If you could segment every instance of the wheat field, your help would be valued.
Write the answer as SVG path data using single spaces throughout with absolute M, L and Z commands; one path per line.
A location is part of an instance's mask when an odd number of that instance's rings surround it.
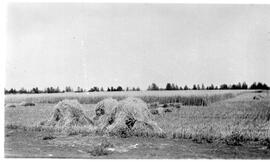
M 5 109 L 5 124 L 10 127 L 14 126 L 33 127 L 42 120 L 48 119 L 53 109 L 54 104 L 63 99 L 78 99 L 83 106 L 84 111 L 91 119 L 94 115 L 94 104 L 103 98 L 112 97 L 119 100 L 128 96 L 135 96 L 149 102 L 156 102 L 165 103 L 186 101 L 188 104 L 184 105 L 179 109 L 174 109 L 173 112 L 155 116 L 155 120 L 158 124 L 166 133 L 166 137 L 171 138 L 185 138 L 194 140 L 198 142 L 218 140 L 223 140 L 229 138 L 238 138 L 244 141 L 253 141 L 268 140 L 270 137 L 270 98 L 268 93 L 261 93 L 258 95 L 263 95 L 263 100 L 253 100 L 253 96 L 258 94 L 253 91 L 179 91 L 165 91 L 163 92 L 121 92 L 81 94 L 70 93 L 56 94 L 21 95 L 12 95 L 6 96 L 5 103 L 18 103 L 25 100 L 36 103 L 36 106 L 32 107 L 24 107 L 20 106 Z M 209 101 L 207 106 L 200 105 L 195 102 L 198 100 L 200 104 L 201 98 Z
M 212 90 L 190 90 L 188 91 L 131 91 L 125 92 L 127 91 L 117 92 L 99 92 L 73 93 L 75 92 L 67 93 L 41 94 L 17 94 L 15 95 L 11 94 L 5 96 L 5 103 L 19 103 L 23 101 L 38 103 L 56 103 L 64 99 L 76 99 L 82 104 L 95 104 L 100 101 L 106 98 L 111 97 L 115 99 L 119 100 L 123 99 L 127 97 L 137 97 L 143 100 L 148 103 L 156 102 L 165 103 L 180 102 L 184 103 L 188 105 L 201 105 L 202 100 L 208 103 L 212 103 L 218 101 L 226 99 L 231 98 L 240 94 L 250 92 L 253 90 L 220 90 L 216 91 Z

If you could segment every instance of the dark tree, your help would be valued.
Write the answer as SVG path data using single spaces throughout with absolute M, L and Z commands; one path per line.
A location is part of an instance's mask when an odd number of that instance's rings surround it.
M 172 85 L 169 83 L 167 83 L 165 90 L 172 90 Z
M 242 87 L 241 83 L 239 82 L 237 85 L 237 89 L 241 89 Z
M 201 89 L 199 84 L 197 84 L 197 90 L 200 90 Z
M 154 91 L 159 90 L 159 87 L 154 83 L 152 83 L 148 88 L 147 90 L 153 90 Z
M 120 86 L 118 86 L 116 90 L 117 91 L 123 91 L 123 88 Z
M 246 82 L 243 82 L 241 88 L 242 89 L 248 89 L 248 84 L 247 86 Z
M 9 92 L 13 94 L 14 94 L 18 93 L 16 89 L 15 88 L 11 88 Z
M 99 88 L 96 86 L 95 86 L 88 91 L 89 92 L 99 92 Z
M 22 87 L 19 91 L 20 94 L 24 94 L 27 93 L 27 90 L 23 88 Z
M 269 89 L 268 85 L 264 83 L 264 84 L 260 82 L 256 83 L 255 81 L 250 87 L 249 89 L 261 89 L 268 90 Z
M 256 89 L 257 87 L 257 83 L 255 82 L 252 84 L 251 85 L 249 89 Z
M 176 90 L 176 86 L 173 82 L 171 85 L 171 90 Z
M 5 88 L 5 94 L 14 94 L 18 93 L 16 89 L 14 88 L 9 89 L 11 90 L 6 90 Z
M 184 87 L 184 90 L 189 90 L 188 86 L 186 84 Z
M 220 84 L 220 89 L 223 90 L 228 89 L 228 88 L 227 84 L 222 84 L 221 86 Z
M 205 88 L 204 84 L 202 84 L 201 89 L 204 90 L 205 90 Z
M 40 92 L 38 88 L 39 87 L 34 87 L 36 88 L 31 88 L 33 89 L 29 92 L 32 93 L 40 93 Z
M 268 90 L 269 89 L 268 85 L 264 83 L 262 87 L 262 89 Z
M 263 84 L 260 82 L 258 82 L 257 87 L 257 89 L 263 89 Z
M 112 85 L 110 90 L 112 91 L 115 91 L 114 87 Z
M 235 84 L 233 84 L 231 88 L 232 89 L 237 89 L 238 86 Z
M 54 93 L 60 93 L 61 91 L 59 87 L 60 86 L 57 86 Z
M 212 84 L 209 86 L 207 86 L 207 90 L 214 90 L 214 85 Z
M 66 86 L 65 88 L 65 92 L 72 92 L 73 91 L 71 87 L 70 86 Z
M 78 86 L 76 92 L 79 92 L 77 93 L 83 92 L 83 88 L 82 88 Z

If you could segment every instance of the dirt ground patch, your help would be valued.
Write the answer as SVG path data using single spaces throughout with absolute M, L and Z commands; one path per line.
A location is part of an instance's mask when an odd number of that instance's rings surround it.
M 233 147 L 219 143 L 205 144 L 196 144 L 190 140 L 178 139 L 177 140 L 156 138 L 125 138 L 94 136 L 83 136 L 79 135 L 75 136 L 65 136 L 58 134 L 53 134 L 52 136 L 56 137 L 49 140 L 43 140 L 44 137 L 48 136 L 48 132 L 40 132 L 6 129 L 5 134 L 5 157 L 9 158 L 13 157 L 32 157 L 39 158 L 43 157 L 50 158 L 101 158 L 112 159 L 116 158 L 121 159 L 129 158 L 138 159 L 154 159 L 158 158 L 169 159 L 195 159 L 199 158 L 208 159 L 232 159 L 236 158 L 239 159 L 243 158 L 248 159 L 270 159 L 270 150 L 265 149 L 261 146 L 252 145 L 248 145 Z M 103 156 L 92 156 L 89 152 L 93 147 L 101 142 L 105 138 L 114 146 L 109 148 L 110 154 Z

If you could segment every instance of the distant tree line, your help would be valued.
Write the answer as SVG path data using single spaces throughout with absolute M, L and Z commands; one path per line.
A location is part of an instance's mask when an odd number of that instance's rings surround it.
M 267 84 L 259 82 L 255 82 L 249 86 L 248 86 L 246 82 L 241 83 L 239 82 L 240 83 L 227 85 L 228 84 L 222 84 L 219 86 L 215 86 L 212 84 L 208 86 L 203 85 L 205 84 L 198 85 L 200 84 L 194 84 L 191 88 L 186 85 L 182 87 L 174 83 L 167 83 L 165 87 L 166 88 L 161 88 L 155 83 L 150 84 L 147 89 L 149 91 L 170 90 L 227 90 L 248 89 L 259 89 L 266 90 L 270 89 L 270 88 Z M 106 90 L 102 87 L 98 88 L 100 87 L 95 86 L 91 88 L 88 90 L 82 88 L 78 86 L 76 90 L 73 90 L 70 86 L 66 86 L 63 91 L 58 87 L 48 87 L 42 90 L 41 90 L 37 87 L 31 88 L 33 89 L 28 90 L 24 88 L 17 90 L 14 88 L 8 89 L 10 90 L 4 89 L 4 93 L 7 94 L 25 94 L 46 93 L 55 93 L 74 92 L 78 93 L 85 92 L 101 92 L 108 91 L 106 92 L 123 91 L 138 91 L 142 90 L 138 87 L 126 87 L 126 89 L 124 89 L 120 86 L 114 87 L 112 86 L 107 88 L 107 90 Z
M 66 91 L 61 91 L 59 87 L 53 88 L 55 87 L 48 87 L 43 90 L 41 90 L 37 87 L 35 87 L 30 90 L 26 90 L 25 88 L 22 88 L 18 90 L 14 89 L 16 88 L 12 88 L 9 90 L 5 89 L 4 92 L 6 94 L 26 94 L 30 93 L 28 94 L 43 93 L 62 93 Z
M 158 88 L 160 87 L 156 85 L 158 84 L 153 83 L 149 86 L 148 86 L 147 90 L 151 91 L 164 90 L 228 90 L 247 89 L 259 89 L 266 90 L 270 89 L 270 88 L 267 84 L 259 82 L 255 82 L 249 86 L 248 86 L 246 82 L 240 83 L 240 82 L 236 84 L 232 84 L 228 85 L 226 84 L 222 84 L 219 86 L 215 86 L 212 84 L 208 86 L 203 85 L 205 84 L 198 85 L 200 84 L 195 84 L 191 87 L 189 87 L 186 85 L 182 87 L 183 86 L 178 86 L 177 84 L 173 83 L 167 83 L 165 87 L 166 88 Z
M 24 88 L 17 90 L 14 88 L 8 89 L 10 90 L 4 89 L 4 93 L 7 94 L 27 94 L 50 93 L 56 93 L 73 92 L 77 93 L 86 92 L 101 92 L 105 91 L 103 87 L 100 87 L 100 88 L 96 86 L 93 87 L 88 90 L 82 88 L 78 86 L 76 90 L 72 90 L 74 89 L 69 86 L 67 86 L 63 89 L 65 90 L 62 90 L 58 87 L 48 87 L 42 90 L 37 87 L 31 88 L 33 89 L 28 90 Z M 140 88 L 138 87 L 128 87 L 125 89 L 124 89 L 120 86 L 114 87 L 112 86 L 107 88 L 107 91 L 140 91 Z

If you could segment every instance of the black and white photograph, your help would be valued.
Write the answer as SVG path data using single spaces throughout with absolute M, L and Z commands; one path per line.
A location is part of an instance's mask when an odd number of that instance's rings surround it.
M 244 159 L 270 159 L 270 4 L 245 3 L 241 4 L 219 3 L 161 3 L 149 2 L 145 3 L 73 2 L 9 2 L 6 6 L 6 35 L 6 49 L 4 62 L 3 109 L 3 159 L 21 158 L 74 159 Z

